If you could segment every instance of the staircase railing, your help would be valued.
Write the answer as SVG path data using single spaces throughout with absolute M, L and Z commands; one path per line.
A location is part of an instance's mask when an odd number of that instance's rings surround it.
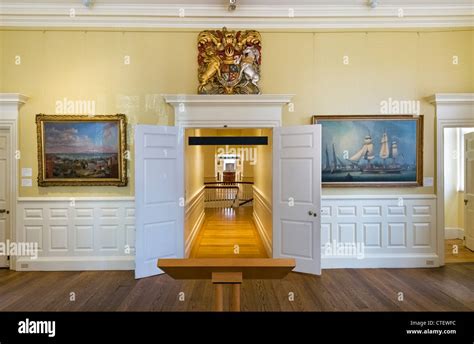
M 205 182 L 205 207 L 210 208 L 230 208 L 242 206 L 250 206 L 253 200 L 253 182 Z

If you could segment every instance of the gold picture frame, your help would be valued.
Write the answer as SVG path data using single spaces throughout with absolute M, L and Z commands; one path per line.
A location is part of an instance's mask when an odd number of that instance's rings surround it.
M 312 124 L 322 124 L 321 150 L 322 187 L 418 187 L 423 186 L 423 115 L 314 115 L 312 119 Z M 364 158 L 366 163 L 364 168 Z
M 126 116 L 124 114 L 91 116 L 85 115 L 56 115 L 36 114 L 38 154 L 38 186 L 42 187 L 55 186 L 114 186 L 123 187 L 128 185 L 126 152 L 127 142 L 126 138 L 127 128 Z

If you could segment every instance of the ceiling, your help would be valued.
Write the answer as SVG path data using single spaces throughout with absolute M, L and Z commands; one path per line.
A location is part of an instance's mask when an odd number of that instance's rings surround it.
M 368 5 L 368 0 L 237 0 L 237 10 L 227 11 L 229 0 L 207 0 L 203 1 L 189 0 L 93 0 L 94 5 L 88 8 L 83 5 L 83 0 L 48 0 L 44 1 L 22 0 L 0 0 L 0 27 L 80 27 L 145 28 L 218 28 L 225 26 L 232 28 L 277 29 L 349 29 L 386 28 L 438 28 L 474 27 L 474 0 L 375 0 L 378 5 L 372 8 Z M 72 8 L 75 12 L 74 19 L 68 16 Z
M 336 6 L 348 6 L 367 5 L 368 0 L 237 0 L 237 6 L 286 6 L 286 7 L 319 5 Z M 128 4 L 132 5 L 145 4 L 170 5 L 190 5 L 195 6 L 218 5 L 227 6 L 229 0 L 207 0 L 203 1 L 189 0 L 102 0 L 93 0 L 96 5 L 105 4 Z M 401 6 L 424 5 L 457 5 L 455 4 L 473 5 L 473 0 L 378 0 L 379 5 Z M 50 0 L 44 1 L 22 0 L 13 0 L 15 1 L 2 0 L 2 2 L 31 3 L 36 5 L 47 4 L 81 4 L 83 0 Z

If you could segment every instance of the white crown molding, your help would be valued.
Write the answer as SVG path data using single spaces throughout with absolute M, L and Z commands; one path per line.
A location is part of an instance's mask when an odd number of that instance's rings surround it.
M 437 93 L 427 98 L 428 102 L 432 104 L 473 104 L 474 106 L 474 93 Z
M 28 96 L 22 94 L 16 93 L 0 93 L 0 104 L 9 104 L 9 105 L 13 104 L 17 104 L 20 106 L 26 103 L 29 98 Z
M 293 95 L 205 95 L 167 94 L 163 96 L 166 102 L 174 107 L 175 117 L 175 125 L 181 127 L 197 127 L 195 128 L 226 127 L 243 128 L 250 127 L 254 128 L 273 127 L 279 127 L 282 123 L 282 112 L 283 106 L 291 101 Z
M 289 103 L 294 95 L 288 94 L 241 95 L 236 94 L 234 95 L 204 95 L 182 94 L 164 94 L 163 96 L 166 102 L 174 106 L 181 104 L 199 104 L 203 105 L 224 104 L 235 105 L 244 104 L 248 105 L 255 104 L 255 105 L 262 104 L 273 104 L 282 106 Z
M 2 1 L 0 8 L 0 27 L 71 27 L 82 28 L 86 27 L 109 28 L 186 28 L 190 29 L 211 28 L 220 28 L 224 25 L 231 28 L 280 29 L 325 29 L 348 28 L 421 28 L 446 27 L 474 27 L 474 6 L 467 4 L 454 5 L 430 3 L 418 5 L 397 6 L 393 4 L 381 4 L 373 9 L 362 3 L 355 5 L 296 5 L 291 8 L 287 6 L 274 6 L 240 5 L 236 11 L 230 12 L 222 5 L 168 5 L 146 4 L 96 4 L 91 10 L 75 2 L 68 3 L 18 3 L 12 0 Z M 72 8 L 75 12 L 75 17 L 69 16 Z M 399 9 L 403 9 L 403 16 L 399 17 Z

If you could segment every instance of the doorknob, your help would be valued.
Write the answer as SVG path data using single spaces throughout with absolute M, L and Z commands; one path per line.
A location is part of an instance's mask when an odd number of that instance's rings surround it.
M 468 200 L 466 199 L 464 199 L 464 205 L 466 206 L 468 204 Z
M 314 211 L 314 213 L 310 210 L 309 212 L 308 210 L 308 215 L 312 216 L 317 217 L 317 215 Z
M 0 209 L 0 214 L 7 213 L 5 214 L 9 214 L 9 211 L 5 209 Z

